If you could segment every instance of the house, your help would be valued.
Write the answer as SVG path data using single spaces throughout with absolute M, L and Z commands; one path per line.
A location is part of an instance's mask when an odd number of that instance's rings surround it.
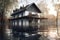
M 14 10 L 13 13 L 14 14 L 11 14 L 12 17 L 13 18 L 9 19 L 10 23 L 10 26 L 13 32 L 14 37 L 21 37 L 19 38 L 23 37 L 23 39 L 26 35 L 24 34 L 28 33 L 29 36 L 33 34 L 37 34 L 38 30 L 38 24 L 39 26 L 40 27 L 39 23 L 40 25 L 40 19 L 45 19 L 43 18 L 38 17 L 41 15 L 37 15 L 41 13 L 41 9 L 40 11 L 39 8 L 33 3 L 26 6 L 26 7 L 22 7 L 19 9 Z
M 32 26 L 30 27 L 34 26 L 35 29 L 35 25 L 37 28 L 38 24 L 37 26 L 38 22 L 38 18 L 40 21 L 40 17 L 39 19 L 38 14 L 42 13 L 41 12 L 37 6 L 33 3 L 32 4 L 25 6 L 27 7 L 22 7 L 19 9 L 14 10 L 13 14 L 11 16 L 14 18 L 10 20 L 12 20 L 12 21 L 11 25 L 13 22 L 14 29 L 17 25 L 17 29 L 20 29 L 18 31 L 22 30 L 23 32 L 23 30 L 19 28 L 19 26 L 22 27 L 25 29 L 24 32 L 26 30 L 26 27 Z M 32 28 L 31 30 L 33 30 Z M 29 29 L 28 28 L 28 30 L 29 30 Z M 25 27 L 25 28 L 24 28 L 24 27 Z

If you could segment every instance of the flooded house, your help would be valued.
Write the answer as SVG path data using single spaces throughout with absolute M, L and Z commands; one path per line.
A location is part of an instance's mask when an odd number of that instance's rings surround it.
M 15 38 L 18 38 L 18 40 L 38 40 L 41 35 L 37 33 L 41 31 L 39 30 L 40 26 L 40 20 L 47 19 L 45 18 L 40 18 L 41 10 L 37 7 L 35 3 L 31 3 L 33 4 L 30 4 L 25 7 L 20 7 L 20 9 L 18 9 L 14 10 L 12 14 L 11 13 L 12 18 L 10 20 L 9 18 L 10 25 L 10 29 L 12 29 L 12 33 L 14 38 L 16 40 Z

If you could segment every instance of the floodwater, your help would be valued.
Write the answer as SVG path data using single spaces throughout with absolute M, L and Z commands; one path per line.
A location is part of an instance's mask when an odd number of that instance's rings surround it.
M 40 32 L 36 33 L 41 35 L 41 37 L 40 35 L 39 40 L 60 40 L 60 39 L 57 33 L 57 29 L 58 28 L 54 27 L 50 26 L 52 27 L 48 27 L 48 31 L 46 32 Z M 14 34 L 10 33 L 13 31 L 11 29 L 7 29 L 7 32 L 6 32 L 8 40 L 20 40 L 20 37 L 15 37 L 11 36 Z M 30 36 L 28 34 L 25 35 Z M 28 39 L 24 39 L 22 40 L 26 40 Z M 34 40 L 36 39 L 33 37 L 32 38 L 34 38 Z M 30 38 L 30 39 L 31 40 L 33 39 Z

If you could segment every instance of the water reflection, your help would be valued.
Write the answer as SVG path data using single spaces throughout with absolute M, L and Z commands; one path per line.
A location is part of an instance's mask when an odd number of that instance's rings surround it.
M 47 29 L 48 31 L 39 32 L 37 34 L 40 34 L 41 36 L 38 38 L 39 40 L 60 40 L 59 36 L 57 35 L 57 28 L 55 26 L 49 26 L 48 29 Z M 12 34 L 12 29 L 7 29 L 7 32 L 6 33 L 8 34 L 8 38 L 9 40 L 20 40 L 20 37 L 13 37 L 13 34 Z M 33 36 L 32 37 L 29 34 L 25 33 L 26 37 L 29 37 L 30 36 L 31 37 L 30 39 L 33 38 Z M 26 38 L 22 40 L 25 40 L 25 39 L 28 40 Z M 34 39 L 36 36 L 34 36 Z M 34 34 L 33 35 L 34 35 Z
M 39 38 L 39 40 L 60 40 L 59 36 L 57 34 L 57 29 L 55 28 L 48 28 L 50 29 L 46 32 L 40 32 L 36 33 L 41 35 Z M 12 36 L 14 34 L 11 33 L 11 29 L 9 30 L 8 28 L 6 33 L 8 34 L 8 39 L 11 40 L 19 40 L 21 38 L 17 37 L 16 38 Z M 25 37 L 28 37 L 30 35 L 25 33 L 25 35 L 28 35 Z M 34 35 L 34 34 L 33 33 L 33 35 Z M 32 38 L 33 38 L 33 37 L 32 36 Z
M 42 35 L 43 36 L 39 38 L 42 40 L 60 40 L 60 38 L 57 33 L 57 29 L 58 28 L 54 27 L 50 26 L 52 27 L 48 27 L 48 31 L 46 32 L 40 32 L 38 33 Z

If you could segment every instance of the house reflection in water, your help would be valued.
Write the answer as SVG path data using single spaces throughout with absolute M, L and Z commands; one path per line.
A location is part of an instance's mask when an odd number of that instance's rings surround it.
M 40 25 L 40 23 L 41 19 L 44 20 L 42 19 L 46 19 L 46 18 L 40 18 L 40 14 L 41 12 L 37 6 L 33 3 L 31 4 L 30 4 L 25 7 L 20 7 L 20 9 L 17 9 L 13 11 L 13 14 L 11 14 L 12 18 L 10 20 L 9 18 L 10 25 L 10 29 L 12 29 L 12 35 L 13 33 L 12 37 L 14 37 L 14 40 L 18 40 L 16 39 L 21 40 L 38 40 L 41 35 L 37 33 L 40 32 L 39 27 L 41 30 Z

